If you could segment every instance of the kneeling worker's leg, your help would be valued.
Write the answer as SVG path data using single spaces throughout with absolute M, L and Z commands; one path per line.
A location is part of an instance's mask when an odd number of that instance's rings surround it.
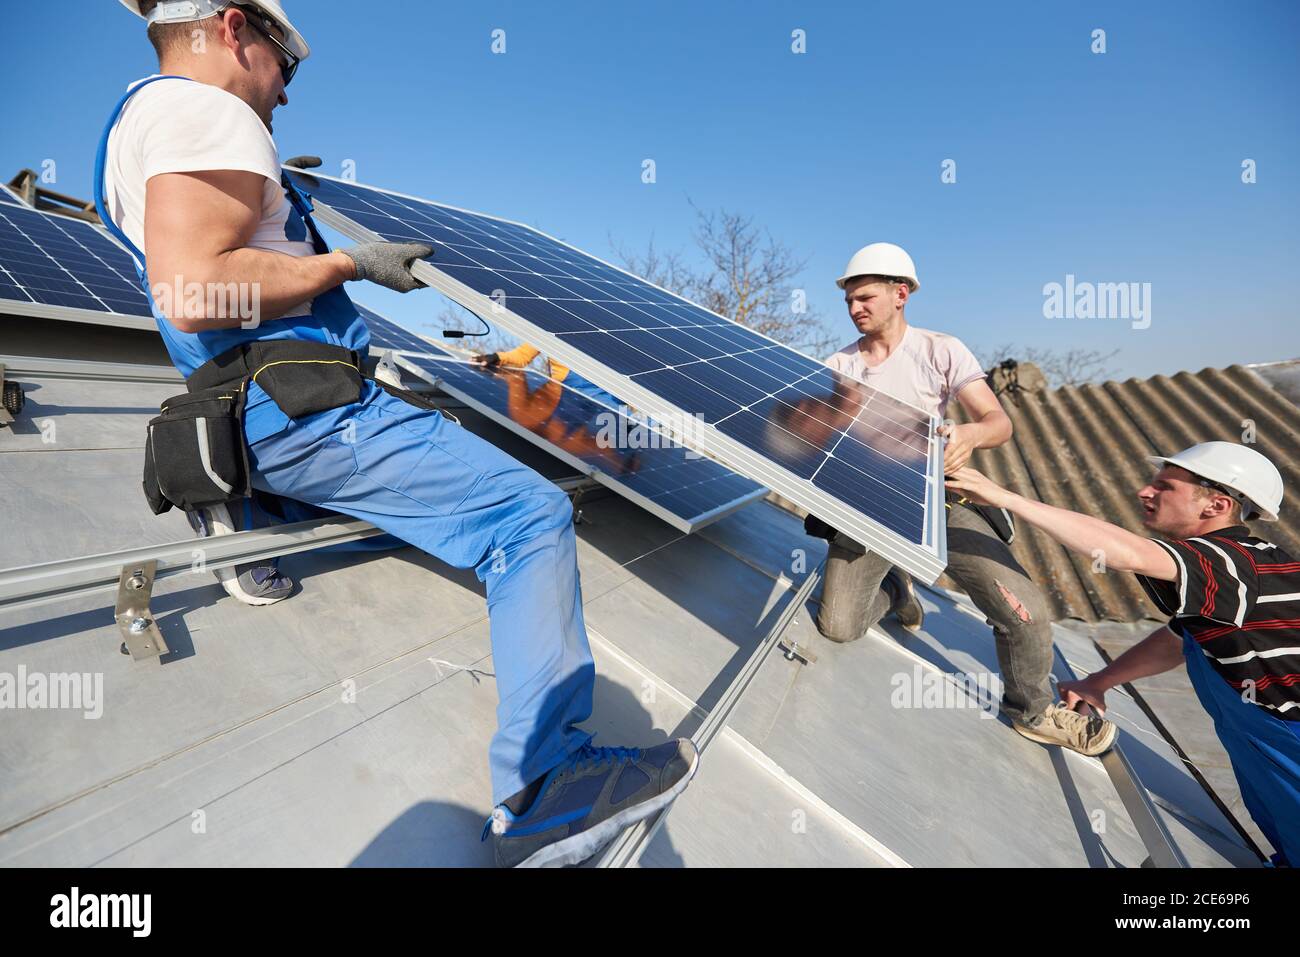
M 874 553 L 866 552 L 861 546 L 840 534 L 829 546 L 824 575 L 821 601 L 816 620 L 817 629 L 826 637 L 839 643 L 857 640 L 886 615 L 891 605 L 891 597 L 881 586 L 891 567 L 889 562 Z

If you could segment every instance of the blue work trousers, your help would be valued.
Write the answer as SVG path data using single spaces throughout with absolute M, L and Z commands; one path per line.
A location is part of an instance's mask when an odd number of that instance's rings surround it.
M 543 477 L 436 411 L 415 407 L 366 381 L 361 402 L 294 420 L 282 416 L 256 384 L 250 384 L 248 433 L 254 486 L 259 491 L 365 520 L 453 566 L 473 569 L 485 584 L 498 697 L 498 727 L 488 747 L 494 804 L 500 803 L 580 749 L 592 737 L 575 726 L 591 716 L 595 670 L 584 626 L 571 505 L 566 495 Z
M 1248 702 L 1215 671 L 1201 648 L 1190 635 L 1183 633 L 1183 649 L 1190 680 L 1202 704 L 1213 719 L 1216 731 L 1230 759 L 1245 806 L 1258 826 L 1276 850 L 1274 863 L 1300 866 L 1300 724 L 1273 716 L 1258 704 Z

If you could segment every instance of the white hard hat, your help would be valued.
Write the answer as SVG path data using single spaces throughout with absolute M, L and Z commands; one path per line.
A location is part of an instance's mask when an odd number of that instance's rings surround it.
M 283 30 L 285 46 L 300 60 L 306 60 L 310 54 L 310 48 L 302 36 L 291 23 L 278 0 L 161 0 L 146 19 L 149 24 L 191 22 L 209 17 L 232 5 L 256 7 Z M 145 17 L 141 10 L 141 0 L 119 0 L 122 4 L 138 16 Z
M 1284 485 L 1281 473 L 1269 459 L 1257 451 L 1236 443 L 1220 441 L 1197 444 L 1172 456 L 1148 456 L 1147 461 L 1158 465 L 1173 464 L 1243 497 L 1242 517 L 1248 519 L 1259 517 L 1266 521 L 1276 521 L 1283 497 Z
M 876 275 L 908 280 L 912 292 L 920 288 L 913 262 L 908 253 L 899 246 L 889 243 L 880 242 L 868 245 L 858 250 L 849 261 L 844 274 L 837 282 L 837 286 L 843 289 L 849 280 L 859 276 Z

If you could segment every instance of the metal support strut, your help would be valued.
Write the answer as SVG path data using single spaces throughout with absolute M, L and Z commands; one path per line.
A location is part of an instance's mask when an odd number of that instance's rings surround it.
M 702 759 L 707 748 L 723 729 L 747 688 L 759 672 L 766 657 L 777 645 L 800 609 L 805 605 L 821 577 L 823 563 L 807 575 L 768 633 L 749 658 L 692 737 Z M 666 819 L 672 807 L 671 803 L 652 816 L 627 829 L 607 847 L 596 866 L 603 868 L 630 867 L 636 863 Z

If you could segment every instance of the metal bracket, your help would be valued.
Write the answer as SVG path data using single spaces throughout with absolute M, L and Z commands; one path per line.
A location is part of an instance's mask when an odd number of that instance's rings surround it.
M 393 360 L 391 350 L 384 350 L 380 355 L 379 360 L 375 368 L 374 377 L 399 389 L 404 388 L 400 369 Z
M 818 658 L 808 647 L 809 641 L 801 645 L 798 637 L 794 635 L 788 635 L 783 629 L 776 646 L 782 653 L 785 659 L 791 661 L 798 661 L 806 666 L 816 663 Z M 790 588 L 794 585 L 782 574 L 777 580 L 782 583 L 789 582 Z
M 579 504 L 587 487 L 581 484 L 575 487 L 571 501 L 573 517 L 573 522 L 574 526 L 583 524 L 584 518 L 583 512 Z
M 557 480 L 553 482 L 570 496 L 574 526 L 584 524 L 584 514 L 580 504 L 585 493 L 591 490 L 602 488 L 601 484 L 588 475 L 582 475 L 567 479 Z
M 818 660 L 817 656 L 800 644 L 796 638 L 783 638 L 778 643 L 777 647 L 781 650 L 786 660 L 797 660 L 806 665 L 814 664 Z
M 135 565 L 123 566 L 120 577 L 115 612 L 116 621 L 124 639 L 124 647 L 134 660 L 164 656 L 170 650 L 157 627 L 150 605 L 157 564 L 154 559 Z

